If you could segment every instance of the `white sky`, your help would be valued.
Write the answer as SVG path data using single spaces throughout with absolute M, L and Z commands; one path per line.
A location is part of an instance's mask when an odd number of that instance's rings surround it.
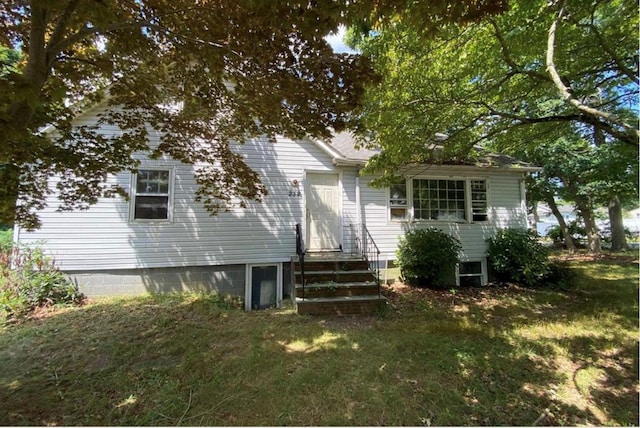
M 327 42 L 332 46 L 334 52 L 339 53 L 357 53 L 345 45 L 342 40 L 346 31 L 346 27 L 340 25 L 338 34 L 326 37 Z

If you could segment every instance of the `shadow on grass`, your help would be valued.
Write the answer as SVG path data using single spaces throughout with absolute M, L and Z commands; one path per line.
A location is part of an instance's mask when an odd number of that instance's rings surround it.
M 97 303 L 10 328 L 0 333 L 0 422 L 13 425 L 516 425 L 637 424 L 637 340 L 629 339 L 631 308 L 637 303 L 624 292 L 620 298 L 602 302 L 588 288 L 586 294 L 523 290 L 505 293 L 466 296 L 415 292 L 389 301 L 396 306 L 379 317 L 334 319 L 299 316 L 291 310 L 245 313 L 209 296 L 171 295 Z M 607 329 L 612 323 L 623 320 L 616 330 Z

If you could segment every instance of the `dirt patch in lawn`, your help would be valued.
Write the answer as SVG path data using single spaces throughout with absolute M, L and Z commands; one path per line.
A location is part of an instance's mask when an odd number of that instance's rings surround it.
M 410 305 L 416 302 L 423 301 L 442 307 L 450 306 L 473 305 L 482 308 L 491 308 L 506 297 L 512 297 L 529 293 L 531 290 L 512 284 L 501 286 L 488 286 L 480 288 L 455 288 L 454 290 L 438 289 L 411 286 L 403 283 L 396 283 L 389 286 L 383 286 L 383 292 L 391 306 L 395 308 L 400 309 L 408 304 Z

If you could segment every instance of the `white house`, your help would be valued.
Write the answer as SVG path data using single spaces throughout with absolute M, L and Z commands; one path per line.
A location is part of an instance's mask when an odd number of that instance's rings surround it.
M 523 180 L 526 174 L 537 169 L 504 156 L 485 155 L 481 162 L 471 165 L 420 165 L 407 169 L 404 182 L 390 188 L 376 189 L 368 185 L 372 177 L 360 176 L 360 170 L 373 151 L 356 151 L 350 134 L 342 133 L 329 143 L 280 137 L 273 143 L 266 139 L 256 139 L 236 148 L 260 175 L 269 192 L 264 201 L 212 216 L 193 198 L 196 187 L 192 167 L 168 158 L 156 160 L 143 159 L 137 175 L 124 171 L 107 179 L 130 189 L 130 202 L 120 198 L 102 199 L 87 211 L 57 213 L 55 196 L 50 198 L 48 207 L 40 213 L 42 228 L 32 232 L 15 228 L 15 238 L 24 244 L 42 242 L 46 251 L 54 257 L 59 267 L 78 283 L 84 293 L 90 296 L 190 290 L 219 292 L 244 296 L 250 308 L 253 297 L 250 284 L 256 281 L 273 285 L 271 293 L 278 302 L 289 292 L 291 280 L 291 261 L 296 249 L 295 225 L 301 225 L 308 251 L 351 251 L 354 237 L 364 223 L 379 248 L 381 269 L 394 259 L 399 235 L 412 228 L 437 227 L 459 238 L 463 245 L 462 268 L 467 280 L 480 283 L 487 282 L 486 240 L 503 227 L 528 227 Z M 90 124 L 102 110 L 98 106 L 77 120 Z

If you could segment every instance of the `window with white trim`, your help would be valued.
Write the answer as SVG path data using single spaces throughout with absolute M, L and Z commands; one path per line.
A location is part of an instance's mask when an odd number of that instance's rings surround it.
M 482 222 L 488 220 L 488 210 L 487 181 L 483 179 L 451 179 L 429 178 L 415 178 L 411 180 L 403 180 L 389 186 L 389 219 L 393 221 L 401 221 L 412 217 L 414 220 L 433 221 L 466 222 Z
M 139 170 L 133 177 L 133 182 L 131 199 L 132 209 L 132 219 L 135 221 L 169 221 L 171 218 L 171 190 L 172 170 L 168 168 L 147 168 Z
M 406 180 L 403 179 L 397 183 L 390 185 L 389 212 L 390 220 L 406 220 L 408 208 L 407 193 L 407 189 Z
M 487 186 L 485 180 L 470 180 L 471 199 L 472 215 L 472 221 L 485 221 L 488 219 L 487 208 Z
M 413 179 L 413 207 L 414 219 L 420 220 L 465 221 L 467 218 L 465 200 L 465 180 L 460 180 Z
M 483 262 L 479 260 L 477 261 L 472 261 L 460 262 L 458 268 L 458 284 L 461 286 L 482 286 L 486 283 L 485 279 Z

